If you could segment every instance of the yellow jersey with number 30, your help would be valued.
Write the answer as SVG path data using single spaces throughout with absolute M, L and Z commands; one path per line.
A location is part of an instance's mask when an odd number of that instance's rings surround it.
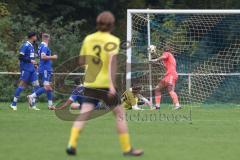
M 109 88 L 110 86 L 109 67 L 110 59 L 110 55 L 113 55 L 118 54 L 119 50 L 120 40 L 119 38 L 113 35 L 108 32 L 101 32 L 99 31 L 89 35 L 84 39 L 80 53 L 80 56 L 85 56 L 85 64 L 86 62 L 85 75 L 84 85 L 85 87 L 96 88 Z

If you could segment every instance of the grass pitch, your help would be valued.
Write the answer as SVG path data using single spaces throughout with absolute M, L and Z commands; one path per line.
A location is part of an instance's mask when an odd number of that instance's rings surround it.
M 191 114 L 191 123 L 189 120 L 190 113 L 188 108 L 173 113 L 168 106 L 163 106 L 162 111 L 145 111 L 140 113 L 136 111 L 128 111 L 127 115 L 132 142 L 134 147 L 143 148 L 145 152 L 144 156 L 138 159 L 149 160 L 220 160 L 238 160 L 240 156 L 240 111 L 239 106 L 228 104 L 216 104 L 214 105 L 204 105 L 201 107 L 193 107 Z M 18 104 L 18 111 L 15 112 L 8 109 L 8 103 L 0 103 L 0 160 L 95 160 L 111 160 L 136 159 L 138 158 L 127 158 L 122 156 L 115 128 L 114 118 L 111 113 L 89 121 L 79 140 L 78 151 L 76 157 L 70 157 L 65 154 L 65 148 L 67 144 L 72 123 L 63 121 L 57 118 L 53 111 L 47 110 L 46 104 L 38 104 L 42 111 L 28 111 L 26 103 Z

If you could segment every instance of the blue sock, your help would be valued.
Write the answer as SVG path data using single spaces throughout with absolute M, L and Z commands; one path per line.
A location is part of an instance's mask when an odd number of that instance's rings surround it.
M 49 106 L 52 106 L 53 105 L 52 100 L 53 99 L 52 90 L 49 90 L 45 93 L 47 93 L 48 103 Z
M 20 94 L 23 90 L 24 88 L 21 86 L 19 86 L 15 91 L 14 98 L 12 104 L 14 106 L 16 106 L 18 99 L 18 98 Z
M 46 88 L 42 87 L 40 88 L 36 91 L 35 92 L 35 93 L 37 97 L 41 95 L 41 94 L 45 92 L 45 89 Z
M 35 93 L 40 89 L 41 89 L 39 85 L 37 86 L 33 86 L 32 93 L 35 94 L 33 93 L 37 94 Z M 34 100 L 32 103 L 32 104 L 34 107 L 36 103 L 36 99 L 32 99 Z

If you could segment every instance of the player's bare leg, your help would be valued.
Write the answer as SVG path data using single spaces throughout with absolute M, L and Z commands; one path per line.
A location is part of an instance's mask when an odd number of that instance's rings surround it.
M 139 149 L 136 149 L 132 148 L 131 143 L 130 145 L 130 140 L 128 132 L 128 128 L 125 116 L 125 112 L 123 107 L 122 106 L 118 106 L 113 109 L 114 116 L 115 115 L 117 131 L 118 132 L 120 144 L 123 152 L 124 156 L 141 156 L 143 153 L 143 151 Z
M 49 82 L 46 85 L 45 83 L 43 88 L 40 88 L 30 95 L 27 96 L 31 109 L 40 110 L 35 106 L 35 102 L 34 102 L 38 96 L 39 97 L 42 93 L 46 92 L 46 93 L 48 100 L 48 109 L 50 110 L 54 110 L 55 108 L 55 106 L 53 106 L 52 97 L 52 88 Z
M 156 109 L 160 109 L 161 97 L 161 92 L 160 92 L 156 90 L 155 91 L 155 99 Z
M 76 110 L 80 108 L 80 104 L 78 103 L 71 103 L 70 107 L 72 108 L 70 109 Z
M 72 155 L 76 155 L 77 142 L 81 132 L 83 129 L 86 122 L 89 118 L 91 114 L 91 113 L 94 109 L 94 105 L 90 103 L 83 103 L 80 111 L 80 115 L 77 118 L 73 124 L 71 131 L 70 137 L 67 150 L 66 149 L 67 154 Z
M 175 107 L 174 106 L 174 110 L 180 109 L 181 107 L 179 103 L 178 97 L 175 91 L 174 90 L 174 86 L 170 85 L 168 87 L 168 92 L 172 100 Z
M 155 105 L 156 109 L 160 109 L 161 97 L 161 92 L 163 88 L 164 87 L 160 84 L 156 86 L 158 87 L 155 88 L 155 103 L 156 107 Z

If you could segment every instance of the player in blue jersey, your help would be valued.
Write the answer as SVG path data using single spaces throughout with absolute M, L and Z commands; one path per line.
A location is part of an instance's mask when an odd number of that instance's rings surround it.
M 53 71 L 52 66 L 52 60 L 55 60 L 59 57 L 56 55 L 51 55 L 51 51 L 49 47 L 48 46 L 50 39 L 50 35 L 46 33 L 43 33 L 42 36 L 42 43 L 39 45 L 38 50 L 38 56 L 40 57 L 39 70 L 38 68 L 39 75 L 39 79 L 40 77 L 42 84 L 43 82 L 43 87 L 42 87 L 37 90 L 32 94 L 28 96 L 28 100 L 31 107 L 32 106 L 34 105 L 34 99 L 39 96 L 43 93 L 46 93 L 48 100 L 48 108 L 52 110 L 54 108 L 52 100 L 53 96 L 52 95 L 52 89 L 51 85 L 52 71 Z
M 84 86 L 82 85 L 78 85 L 72 92 L 72 93 L 66 102 L 60 106 L 55 108 L 55 110 L 61 110 L 66 108 L 66 107 L 70 105 L 71 109 L 80 109 L 84 99 L 85 98 L 83 94 L 84 90 Z M 96 105 L 96 109 L 99 109 L 100 108 L 100 104 L 99 102 L 94 105 Z
M 84 90 L 84 86 L 82 85 L 77 86 L 74 90 L 73 90 L 71 95 L 65 103 L 60 106 L 55 108 L 56 110 L 60 110 L 64 109 L 68 106 L 71 105 L 71 109 L 80 109 L 82 102 L 82 101 L 84 98 L 83 94 Z M 97 106 L 99 105 L 97 104 L 96 104 Z
M 31 32 L 29 33 L 28 34 L 28 41 L 25 42 L 21 47 L 19 51 L 20 70 L 20 82 L 15 92 L 13 100 L 10 106 L 10 108 L 14 110 L 15 112 L 17 109 L 17 102 L 20 94 L 26 87 L 29 83 L 32 83 L 34 90 L 37 90 L 39 87 L 38 76 L 36 72 L 36 68 L 37 63 L 35 60 L 35 56 L 33 43 L 37 40 L 37 36 L 35 32 Z M 29 108 L 36 110 L 40 110 L 34 105 L 34 101 L 35 101 L 33 98 L 33 105 Z

